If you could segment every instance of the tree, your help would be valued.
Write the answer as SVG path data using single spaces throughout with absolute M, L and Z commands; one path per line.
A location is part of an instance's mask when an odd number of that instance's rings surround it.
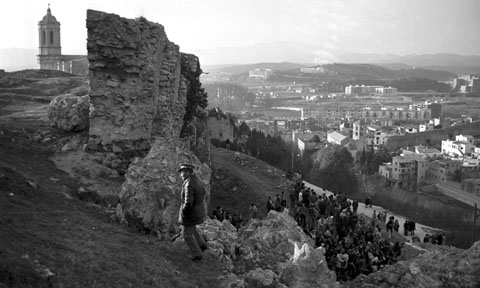
M 314 159 L 314 165 L 310 172 L 310 179 L 323 188 L 331 191 L 334 193 L 353 193 L 357 192 L 358 181 L 353 170 L 353 158 L 350 153 L 345 147 L 337 146 L 328 146 L 318 151 L 316 156 Z
M 316 143 L 320 143 L 321 141 L 320 137 L 319 136 L 315 134 L 314 136 L 313 134 L 312 141 Z
M 195 72 L 189 71 L 182 71 L 182 75 L 188 80 L 187 93 L 187 99 L 186 110 L 183 119 L 184 122 L 180 133 L 180 137 L 186 137 L 194 134 L 194 129 L 192 129 L 193 124 L 192 123 L 194 118 L 205 120 L 207 116 L 204 110 L 208 105 L 208 98 L 207 94 L 202 86 L 201 82 L 199 81 L 199 77 L 202 72 L 199 67 Z

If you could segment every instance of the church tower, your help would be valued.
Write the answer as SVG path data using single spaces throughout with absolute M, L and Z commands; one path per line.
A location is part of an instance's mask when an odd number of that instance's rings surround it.
M 60 23 L 56 19 L 51 13 L 50 3 L 46 14 L 42 20 L 38 22 L 39 38 L 39 50 L 38 61 L 40 65 L 40 69 L 48 69 L 61 70 L 59 66 L 59 60 L 61 59 L 60 30 Z

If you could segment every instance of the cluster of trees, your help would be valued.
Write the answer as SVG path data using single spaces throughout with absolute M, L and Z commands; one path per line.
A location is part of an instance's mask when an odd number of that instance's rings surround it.
M 255 129 L 251 130 L 245 122 L 242 122 L 240 126 L 234 126 L 234 135 L 235 139 L 226 143 L 212 138 L 212 144 L 218 147 L 226 148 L 228 146 L 229 149 L 243 152 L 266 162 L 270 165 L 283 170 L 287 170 L 290 166 L 291 153 L 292 149 L 291 144 L 288 144 L 282 140 L 280 136 L 275 136 L 265 135 L 264 133 Z M 247 136 L 247 141 L 244 143 L 243 141 L 239 141 L 243 136 Z
M 369 175 L 374 174 L 378 171 L 379 166 L 385 163 L 392 161 L 392 155 L 385 150 L 374 151 L 372 146 L 371 150 L 367 151 L 363 150 L 361 155 L 359 159 L 359 163 L 363 174 Z
M 266 136 L 263 133 L 256 130 L 252 130 L 250 134 L 248 139 L 246 143 L 246 148 L 249 154 L 253 155 L 262 160 L 277 168 L 284 169 L 289 166 L 290 161 L 291 149 L 291 145 L 287 145 L 279 136 Z
M 334 193 L 343 193 L 350 194 L 358 192 L 358 181 L 354 171 L 354 159 L 348 150 L 344 147 L 335 145 L 333 146 L 327 146 L 321 149 L 311 156 L 312 164 L 306 164 L 312 167 L 304 173 L 305 178 L 315 184 Z
M 196 72 L 186 71 L 182 71 L 182 73 L 188 81 L 187 94 L 187 99 L 186 110 L 183 118 L 184 122 L 180 133 L 180 137 L 187 137 L 196 134 L 201 136 L 201 130 L 205 129 L 204 125 L 199 124 L 205 121 L 195 121 L 195 118 L 205 120 L 207 115 L 206 116 L 205 110 L 208 105 L 208 96 L 199 79 L 200 73 L 201 75 L 201 70 L 197 70 Z

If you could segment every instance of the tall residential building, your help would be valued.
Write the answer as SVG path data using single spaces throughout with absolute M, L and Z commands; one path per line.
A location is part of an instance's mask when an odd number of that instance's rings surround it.
M 379 174 L 383 176 L 389 185 L 397 188 L 401 188 L 409 190 L 415 188 L 417 184 L 425 180 L 425 176 L 427 168 L 427 161 L 423 158 L 419 156 L 413 155 L 406 156 L 397 156 L 393 157 L 392 162 L 379 166 Z
M 364 120 L 358 120 L 353 123 L 353 131 L 352 138 L 355 140 L 359 140 L 361 136 L 365 134 L 366 126 L 367 126 Z

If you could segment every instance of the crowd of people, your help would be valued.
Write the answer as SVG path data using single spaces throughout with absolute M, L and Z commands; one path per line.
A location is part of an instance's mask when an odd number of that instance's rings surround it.
M 212 218 L 215 219 L 219 220 L 221 222 L 225 220 L 229 221 L 232 225 L 238 229 L 245 224 L 246 221 L 245 221 L 243 213 L 230 213 L 220 206 L 217 206 L 215 210 L 213 210 L 212 214 Z
M 385 265 L 395 263 L 401 254 L 401 245 L 398 241 L 394 244 L 382 237 L 382 223 L 386 223 L 387 213 L 383 212 L 376 213 L 372 219 L 362 215 L 357 214 L 358 202 L 348 200 L 345 194 L 327 196 L 326 194 L 318 195 L 313 189 L 306 187 L 302 180 L 298 180 L 290 196 L 291 201 L 290 208 L 299 226 L 315 240 L 315 246 L 324 253 L 328 267 L 337 273 L 337 279 L 345 281 L 353 279 L 362 273 L 367 274 L 375 271 Z M 398 222 L 392 215 L 386 224 L 390 238 L 393 230 L 398 228 Z
M 323 252 L 329 268 L 337 273 L 337 279 L 344 281 L 351 280 L 361 274 L 369 274 L 387 265 L 395 263 L 402 253 L 402 244 L 395 240 L 395 244 L 381 236 L 383 226 L 389 239 L 393 239 L 393 232 L 399 233 L 400 225 L 393 215 L 387 218 L 387 211 L 374 211 L 372 218 L 357 213 L 359 202 L 348 200 L 345 194 L 332 195 L 328 196 L 324 193 L 319 195 L 312 189 L 306 186 L 303 179 L 295 179 L 295 184 L 289 195 L 289 206 L 283 192 L 273 198 L 269 196 L 265 206 L 267 214 L 272 210 L 280 212 L 287 211 L 297 222 L 304 232 L 315 240 L 315 246 Z M 249 208 L 249 215 L 245 220 L 243 214 L 226 212 L 222 207 L 217 207 L 213 212 L 213 218 L 220 220 L 218 221 L 229 220 L 237 229 L 243 225 L 251 218 L 258 218 L 258 208 L 253 202 Z M 427 234 L 423 240 L 424 243 L 444 244 L 445 234 L 431 235 Z M 404 236 L 415 236 L 415 222 L 407 219 L 404 225 Z

